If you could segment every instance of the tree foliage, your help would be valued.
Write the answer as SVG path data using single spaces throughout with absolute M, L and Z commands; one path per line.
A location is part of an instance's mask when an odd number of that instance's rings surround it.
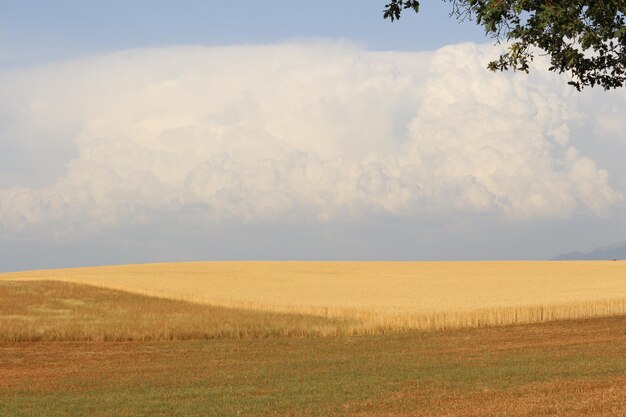
M 550 57 L 550 70 L 559 73 L 567 73 L 572 77 L 569 83 L 579 90 L 585 87 L 601 86 L 606 90 L 625 86 L 626 80 L 626 0 L 443 0 L 452 3 L 452 15 L 461 20 L 469 19 L 484 27 L 487 34 L 500 41 L 505 40 L 509 42 L 508 51 L 488 64 L 488 68 L 493 71 L 509 70 L 529 72 L 529 64 L 537 53 L 544 53 Z M 399 20 L 404 10 L 419 11 L 420 2 L 416 0 L 392 0 L 384 8 L 384 19 Z

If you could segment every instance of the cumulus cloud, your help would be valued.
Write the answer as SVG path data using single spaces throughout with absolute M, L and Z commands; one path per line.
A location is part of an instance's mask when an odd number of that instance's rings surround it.
M 585 113 L 585 121 L 590 124 L 593 128 L 595 136 L 611 142 L 619 142 L 626 143 L 626 89 L 620 89 L 609 92 L 587 92 L 581 105 Z
M 357 221 L 380 215 L 407 218 L 454 215 L 497 216 L 506 219 L 538 219 L 605 214 L 623 197 L 611 185 L 608 173 L 569 143 L 573 121 L 580 117 L 580 102 L 571 98 L 572 90 L 553 75 L 539 70 L 532 76 L 488 73 L 483 67 L 494 53 L 493 47 L 468 44 L 450 46 L 431 53 L 371 52 L 340 41 L 259 46 L 197 47 L 133 50 L 0 75 L 0 148 L 11 149 L 18 143 L 30 149 L 25 158 L 60 147 L 69 150 L 58 171 L 42 171 L 40 184 L 34 187 L 25 176 L 0 184 L 0 226 L 5 235 L 73 236 L 134 224 L 147 224 L 163 216 L 185 217 L 206 223 L 325 222 L 341 219 Z

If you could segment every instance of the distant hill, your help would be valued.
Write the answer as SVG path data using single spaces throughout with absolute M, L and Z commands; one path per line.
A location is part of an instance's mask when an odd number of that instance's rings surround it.
M 578 252 L 573 252 L 562 254 L 551 259 L 554 260 L 611 260 L 613 259 L 626 260 L 626 241 L 607 246 L 599 247 L 588 253 Z

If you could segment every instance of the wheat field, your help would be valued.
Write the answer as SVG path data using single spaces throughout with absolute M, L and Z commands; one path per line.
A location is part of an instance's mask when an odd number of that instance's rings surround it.
M 189 301 L 216 306 L 262 311 L 307 314 L 332 318 L 348 318 L 360 323 L 351 330 L 355 335 L 393 330 L 428 330 L 528 323 L 565 319 L 622 315 L 626 314 L 626 261 L 537 262 L 533 261 L 515 262 L 234 262 L 162 263 L 17 272 L 0 274 L 0 280 L 50 280 L 86 284 L 135 293 Z
M 55 281 L 0 281 L 0 344 L 4 342 L 105 341 L 142 341 L 230 339 L 251 339 L 284 337 L 293 338 L 353 334 L 353 328 L 359 328 L 359 323 L 351 319 L 329 318 L 310 315 L 264 312 L 212 306 L 147 296 L 87 285 Z

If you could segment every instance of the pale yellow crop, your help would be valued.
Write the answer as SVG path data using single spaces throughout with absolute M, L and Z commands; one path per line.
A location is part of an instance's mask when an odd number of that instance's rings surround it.
M 0 274 L 0 280 L 56 280 L 89 284 L 139 293 L 219 305 L 274 311 L 297 312 L 320 315 L 353 317 L 360 320 L 363 333 L 385 328 L 410 329 L 430 329 L 535 322 L 549 320 L 626 314 L 626 262 L 616 261 L 562 262 L 529 262 L 215 262 L 132 265 L 21 272 Z

